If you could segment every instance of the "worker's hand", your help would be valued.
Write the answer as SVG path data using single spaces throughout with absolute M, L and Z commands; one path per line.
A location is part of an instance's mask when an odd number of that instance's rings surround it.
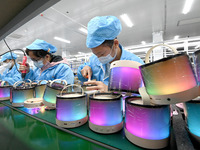
M 85 66 L 81 71 L 81 73 L 84 78 L 88 78 L 89 82 L 91 80 L 92 72 L 92 71 L 91 67 L 87 66 Z
M 86 87 L 87 90 L 97 90 L 101 92 L 102 93 L 103 92 L 107 92 L 108 90 L 108 86 L 103 83 L 104 82 L 98 81 L 88 81 L 83 83 L 86 85 L 91 84 L 92 85 L 96 85 L 94 86 Z
M 26 66 L 22 65 L 22 62 L 18 62 L 19 65 L 20 63 L 19 71 L 21 71 L 26 70 L 28 74 L 29 70 L 30 72 L 30 67 L 28 63 L 26 63 Z

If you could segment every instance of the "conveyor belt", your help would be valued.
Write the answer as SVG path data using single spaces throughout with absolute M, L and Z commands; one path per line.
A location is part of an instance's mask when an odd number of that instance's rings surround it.
M 143 149 L 133 144 L 127 140 L 124 134 L 124 131 L 122 130 L 119 132 L 112 134 L 107 135 L 95 133 L 89 129 L 88 123 L 85 124 L 85 125 L 75 128 L 71 129 L 67 129 L 61 128 L 56 125 L 56 119 L 55 121 L 56 116 L 56 112 L 55 110 L 51 110 L 49 111 L 45 110 L 44 112 L 39 111 L 38 113 L 32 114 L 28 114 L 31 112 L 27 112 L 27 108 L 16 108 L 12 107 L 9 101 L 4 101 L 1 103 L 19 112 L 29 116 L 42 122 L 52 126 L 58 129 L 76 136 L 80 137 L 84 139 L 102 146 L 109 149 L 123 149 L 130 150 L 128 149 L 135 150 Z M 172 141 L 174 140 L 174 137 L 171 137 L 170 141 L 171 141 L 169 146 L 166 148 L 164 149 L 176 149 L 176 142 Z M 173 135 L 173 130 L 171 130 L 171 135 Z

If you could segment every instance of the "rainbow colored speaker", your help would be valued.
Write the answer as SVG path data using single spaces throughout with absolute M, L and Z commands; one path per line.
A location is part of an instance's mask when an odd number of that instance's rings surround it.
M 4 81 L 1 81 L 0 84 L 0 101 L 7 100 L 11 99 L 10 98 L 10 91 L 12 87 L 12 86 L 9 85 L 8 82 Z
M 184 104 L 184 111 L 186 118 L 186 122 L 188 130 L 191 136 L 199 143 L 200 143 L 200 97 L 199 97 L 196 99 L 192 100 L 185 103 Z
M 26 101 L 26 100 L 34 97 L 34 87 L 31 86 L 31 84 L 27 84 L 27 83 L 23 81 L 19 81 L 19 82 L 14 83 L 12 90 L 11 89 L 12 94 L 11 99 L 12 99 L 11 104 L 12 102 L 12 106 L 17 107 L 23 107 L 24 105 L 24 101 Z
M 86 123 L 88 119 L 87 112 L 87 103 L 86 94 L 84 94 L 84 92 L 82 88 L 76 85 L 69 85 L 62 90 L 61 93 L 56 96 L 57 100 L 56 101 L 56 124 L 59 126 L 66 128 L 72 128 L 80 126 Z M 63 90 L 72 86 L 76 86 L 82 89 L 82 93 L 78 92 L 68 92 L 64 94 L 62 94 Z
M 54 80 L 47 84 L 46 88 L 44 93 L 43 100 L 44 105 L 48 106 L 50 108 L 55 109 L 56 107 L 56 95 L 58 94 L 62 91 L 63 87 L 67 85 L 67 82 L 64 80 L 63 80 L 58 79 Z M 64 84 L 60 83 L 57 82 L 64 82 Z
M 120 94 L 108 93 L 97 93 L 99 94 L 90 95 L 89 98 L 89 125 L 90 129 L 94 131 L 99 133 L 108 134 L 117 132 L 122 129 L 123 125 L 123 118 L 122 97 Z
M 110 70 L 109 86 L 108 87 L 110 91 L 130 92 L 132 93 L 137 92 L 138 92 L 139 86 L 140 88 L 142 84 L 142 80 L 140 72 L 139 67 L 141 64 L 137 62 L 128 60 L 118 60 L 120 61 L 115 61 L 111 63 Z
M 140 97 L 128 97 L 126 98 L 125 119 L 125 135 L 129 141 L 141 147 L 151 149 L 160 149 L 168 146 L 169 141 L 170 131 L 170 109 L 169 105 L 158 105 L 154 106 L 150 105 L 143 105 L 143 103 Z
M 176 53 L 177 53 L 176 49 L 166 45 L 161 44 L 153 47 L 147 52 L 146 58 L 146 62 L 147 64 L 140 66 L 140 69 L 143 79 L 146 90 L 152 99 L 152 103 L 157 104 L 170 104 L 184 102 L 192 99 L 197 97 L 199 92 L 198 91 L 198 87 L 196 78 L 191 64 L 189 58 L 185 53 L 181 54 L 178 54 L 149 63 L 149 56 L 154 47 L 161 46 L 165 46 L 169 47 Z

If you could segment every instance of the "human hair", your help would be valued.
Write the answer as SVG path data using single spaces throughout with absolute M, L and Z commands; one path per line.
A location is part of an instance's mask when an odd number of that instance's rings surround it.
M 105 40 L 102 44 L 102 46 L 107 46 L 111 48 L 112 48 L 114 41 L 115 40 Z
M 50 53 L 41 49 L 42 50 L 34 50 L 26 49 L 26 51 L 25 51 L 28 56 L 29 56 L 29 51 L 32 51 L 35 56 L 37 57 L 44 58 L 47 54 L 51 56 L 50 57 L 54 56 Z

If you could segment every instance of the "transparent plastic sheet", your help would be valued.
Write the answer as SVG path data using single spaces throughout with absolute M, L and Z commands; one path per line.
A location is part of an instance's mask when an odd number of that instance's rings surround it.
M 95 100 L 91 99 L 92 95 L 90 98 L 89 105 L 89 121 L 94 124 L 96 125 L 103 126 L 112 126 L 121 123 L 123 120 L 123 110 L 122 97 L 121 97 L 118 99 L 109 99 L 111 98 L 106 99 L 106 96 L 108 95 L 104 95 L 102 94 L 102 97 L 105 97 L 97 100 L 96 98 Z M 99 97 L 101 94 L 98 94 Z
M 184 111 L 186 118 L 186 123 L 188 128 L 191 133 L 199 137 L 200 139 L 200 100 L 194 100 L 184 103 Z
M 169 137 L 170 133 L 170 109 L 169 105 L 159 106 L 152 106 L 142 105 L 142 104 L 138 102 L 142 100 L 138 98 L 137 98 L 127 97 L 129 98 L 126 98 L 126 103 L 125 122 L 125 126 L 126 130 L 135 136 L 145 139 L 152 140 L 159 140 L 164 139 Z M 136 101 L 137 99 L 139 100 L 137 102 Z
M 144 83 L 145 86 L 148 94 L 151 95 L 164 95 L 176 93 L 191 89 L 192 88 L 198 85 L 197 84 L 197 83 L 195 75 L 191 64 L 189 60 L 189 57 L 185 54 L 179 54 L 166 58 L 141 66 L 140 68 Z

